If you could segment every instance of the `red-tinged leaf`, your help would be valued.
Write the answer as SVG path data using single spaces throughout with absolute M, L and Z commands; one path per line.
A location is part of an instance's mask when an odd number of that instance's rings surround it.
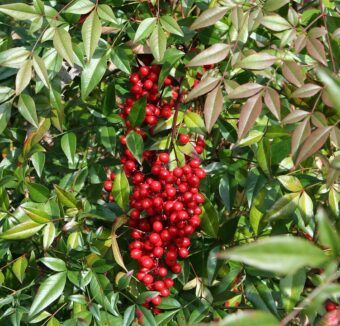
M 307 117 L 306 119 L 302 121 L 299 125 L 294 131 L 292 137 L 291 149 L 292 155 L 296 155 L 295 154 L 307 137 L 311 134 L 310 117 Z
M 291 97 L 304 98 L 312 97 L 313 96 L 319 92 L 322 88 L 318 85 L 310 83 L 304 85 L 292 93 Z
M 220 78 L 216 77 L 207 76 L 206 78 L 202 79 L 200 83 L 193 89 L 190 91 L 186 99 L 186 101 L 189 101 L 195 98 L 205 94 L 207 93 L 216 87 L 220 80 Z
M 308 38 L 307 41 L 306 45 L 307 51 L 309 54 L 311 56 L 316 60 L 325 65 L 327 65 L 327 61 L 324 47 L 323 45 L 318 39 L 314 38 Z
M 121 216 L 117 218 L 113 224 L 112 228 L 111 237 L 112 242 L 111 243 L 112 250 L 116 263 L 126 271 L 128 271 L 124 263 L 119 247 L 117 240 L 117 236 L 116 232 L 121 226 L 125 224 L 128 220 L 126 216 Z
M 333 127 L 322 127 L 324 128 L 319 128 L 310 134 L 310 135 L 305 141 L 302 147 L 296 160 L 295 166 L 296 166 L 301 162 L 309 157 L 319 150 L 324 144 L 327 140 L 330 133 Z
M 314 112 L 311 117 L 311 121 L 314 126 L 319 128 L 322 127 L 327 127 L 328 125 L 327 119 L 323 113 L 319 112 Z
M 285 61 L 285 62 L 282 67 L 282 72 L 284 76 L 287 80 L 293 84 L 298 87 L 301 87 L 304 83 L 305 77 L 301 69 L 300 65 L 299 65 L 294 61 Z
M 266 91 L 264 98 L 265 103 L 268 108 L 277 119 L 280 120 L 281 118 L 281 106 L 279 94 L 274 89 L 270 88 L 269 87 Z
M 223 108 L 223 95 L 220 86 L 218 85 L 214 90 L 209 93 L 206 99 L 204 109 L 204 113 L 205 125 L 208 132 L 209 133 L 217 120 Z
M 191 30 L 198 29 L 209 26 L 213 25 L 219 21 L 225 15 L 228 10 L 228 8 L 224 7 L 213 7 L 215 8 L 210 8 L 204 11 L 194 22 L 190 27 Z
M 255 70 L 260 70 L 268 68 L 272 65 L 274 64 L 277 59 L 276 57 L 271 55 L 267 53 L 255 53 L 245 58 L 240 62 L 239 66 L 244 69 Z
M 226 44 L 221 43 L 217 43 L 206 49 L 194 57 L 186 66 L 188 67 L 205 65 L 218 63 L 226 58 L 229 52 L 230 46 Z
M 238 87 L 231 91 L 230 92 L 228 95 L 229 99 L 234 99 L 247 98 L 255 95 L 260 92 L 263 88 L 263 86 L 259 84 L 255 83 L 247 83 Z
M 295 41 L 295 49 L 297 53 L 301 52 L 305 47 L 306 45 L 307 37 L 305 35 L 301 35 L 297 37 Z
M 340 129 L 338 127 L 334 127 L 331 132 L 330 137 L 331 141 L 335 147 L 340 148 Z
M 238 138 L 240 139 L 244 137 L 252 127 L 257 119 L 261 113 L 262 109 L 262 100 L 261 95 L 257 95 L 252 97 L 248 99 L 246 103 L 242 106 L 239 120 L 238 131 Z
M 295 123 L 300 121 L 307 116 L 310 115 L 310 112 L 302 110 L 294 110 L 293 112 L 289 113 L 286 117 L 282 122 L 285 124 Z

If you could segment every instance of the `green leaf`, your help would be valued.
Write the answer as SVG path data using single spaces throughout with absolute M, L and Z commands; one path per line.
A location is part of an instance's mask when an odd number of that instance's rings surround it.
M 64 12 L 67 13 L 75 14 L 79 15 L 83 15 L 88 13 L 95 7 L 94 3 L 89 0 L 78 0 L 74 2 L 68 7 L 66 8 Z
M 85 101 L 88 96 L 101 80 L 105 73 L 107 66 L 107 59 L 106 54 L 104 54 L 100 51 L 95 53 L 90 62 L 87 63 L 81 75 L 81 98 Z
M 74 58 L 74 54 L 72 46 L 72 42 L 70 34 L 65 30 L 62 28 L 56 28 L 55 31 L 53 39 L 53 44 L 59 55 L 64 59 L 72 66 L 73 66 Z
M 158 326 L 165 326 L 169 325 L 169 323 L 180 310 L 173 310 L 165 312 L 159 314 L 155 316 L 155 320 Z
M 54 184 L 54 188 L 55 190 L 59 201 L 62 205 L 67 207 L 68 208 L 75 208 L 77 207 L 76 202 L 74 195 L 64 190 L 58 186 Z
M 83 24 L 81 32 L 82 33 L 82 37 L 84 44 L 85 51 L 87 59 L 89 62 L 91 60 L 92 56 L 96 49 L 101 35 L 101 23 L 96 10 L 93 10 L 89 16 L 88 16 Z
M 243 59 L 239 64 L 240 67 L 244 69 L 255 70 L 262 70 L 268 68 L 272 65 L 274 64 L 277 59 L 276 57 L 271 55 L 264 52 L 260 52 L 262 53 L 258 53 L 252 54 Z
M 286 194 L 277 201 L 274 204 L 265 216 L 265 220 L 271 219 L 270 220 L 282 219 L 287 217 L 291 217 L 291 216 L 294 212 L 298 204 L 299 197 L 299 193 L 298 192 L 294 193 Z
M 49 189 L 46 187 L 40 184 L 36 183 L 27 183 L 27 186 L 29 193 L 30 198 L 35 202 L 44 203 L 49 199 L 50 193 Z
M 130 65 L 131 59 L 127 54 L 125 50 L 121 47 L 117 47 L 111 50 L 111 59 L 113 64 L 119 69 L 127 74 L 130 74 L 131 72 L 131 67 Z
M 65 133 L 61 138 L 61 147 L 68 160 L 71 164 L 74 164 L 75 152 L 76 152 L 77 140 L 76 135 L 72 132 L 67 132 L 69 133 Z
M 303 190 L 303 187 L 301 183 L 297 177 L 286 175 L 282 175 L 284 176 L 279 176 L 278 179 L 283 186 L 288 190 L 292 192 L 298 192 Z
M 281 16 L 277 14 L 271 14 L 273 15 L 264 16 L 261 21 L 261 24 L 265 26 L 267 28 L 273 31 L 279 32 L 282 31 L 293 28 L 292 27 L 288 21 L 287 21 Z
M 117 20 L 110 6 L 105 4 L 100 4 L 97 8 L 98 14 L 100 18 L 106 21 L 110 22 L 114 24 L 118 24 Z
M 27 60 L 27 61 L 23 63 L 18 72 L 16 76 L 16 95 L 19 95 L 28 85 L 31 79 L 32 75 L 32 60 Z
M 146 307 L 140 306 L 139 305 L 139 309 L 142 311 L 143 315 L 143 326 L 158 326 L 153 315 L 150 310 L 145 308 Z
M 275 11 L 290 2 L 289 0 L 266 0 L 263 8 L 267 11 Z
M 131 124 L 131 127 L 134 128 L 142 124 L 145 118 L 146 105 L 147 101 L 146 96 L 145 96 L 141 98 L 134 103 L 128 116 L 128 118 Z
M 36 208 L 30 207 L 22 207 L 22 208 L 27 216 L 28 216 L 35 222 L 40 224 L 44 224 L 51 221 L 50 216 L 46 212 Z
M 6 128 L 11 116 L 11 111 L 12 103 L 10 102 L 6 102 L 0 105 L 0 136 L 2 133 Z
M 180 303 L 175 299 L 174 298 L 166 297 L 167 298 L 162 298 L 162 302 L 158 307 L 159 309 L 163 309 L 166 310 L 180 308 L 182 307 Z
M 11 68 L 15 68 L 19 69 L 29 56 L 30 55 L 30 51 L 23 47 L 15 47 L 10 49 L 0 52 L 0 66 L 2 66 Z
M 340 112 L 340 101 L 338 101 L 338 95 L 340 92 L 340 84 L 339 80 L 332 75 L 330 71 L 324 68 L 318 68 L 317 71 L 317 75 L 326 87 L 327 93 L 329 94 L 330 100 L 333 105 L 336 109 L 339 114 Z
M 158 87 L 160 90 L 163 85 L 165 79 L 173 68 L 179 59 L 183 56 L 184 56 L 184 52 L 178 50 L 174 48 L 168 48 L 165 52 L 164 57 L 162 61 L 162 67 L 158 80 Z
M 45 153 L 41 152 L 35 152 L 31 157 L 31 161 L 36 171 L 38 176 L 41 178 L 42 173 L 44 168 L 45 162 Z
M 187 127 L 193 132 L 201 134 L 205 134 L 205 127 L 203 119 L 202 120 L 201 116 L 194 112 L 187 112 L 184 116 L 184 121 Z
M 184 36 L 184 35 L 181 29 L 176 20 L 172 17 L 168 15 L 166 15 L 160 17 L 160 22 L 164 29 L 170 33 L 175 34 L 180 36 Z
M 135 34 L 134 41 L 135 42 L 139 42 L 137 41 L 147 38 L 154 30 L 155 25 L 156 27 L 156 21 L 157 23 L 156 17 L 151 17 L 153 18 L 147 18 L 142 21 L 138 27 L 138 28 Z
M 203 204 L 202 203 L 201 226 L 202 230 L 208 235 L 214 238 L 218 238 L 219 222 L 219 215 L 217 211 L 213 205 L 208 198 L 205 198 L 205 200 Z
M 4 232 L 0 234 L 0 238 L 2 239 L 9 240 L 20 240 L 29 238 L 36 234 L 43 226 L 44 225 L 40 224 L 30 221 L 28 221 L 16 225 L 12 227 Z
M 12 3 L 14 4 L 10 4 L 2 5 L 0 7 L 0 12 L 4 13 L 10 16 L 15 19 L 20 20 L 30 20 L 38 17 L 40 15 L 39 14 L 35 12 L 34 7 L 28 5 L 23 3 Z
M 114 197 L 116 202 L 122 209 L 126 210 L 129 202 L 129 198 L 130 190 L 129 183 L 124 171 L 119 171 L 116 176 L 113 184 L 112 193 Z
M 166 49 L 167 41 L 166 36 L 161 26 L 158 24 L 152 33 L 150 39 L 150 46 L 152 53 L 155 58 L 156 61 L 160 61 L 163 59 Z
M 209 92 L 215 88 L 220 81 L 220 79 L 221 78 L 208 76 L 203 79 L 200 82 L 196 87 L 191 90 L 186 98 L 186 102 L 187 102 L 195 98 L 205 94 Z
M 18 105 L 18 109 L 21 115 L 30 123 L 37 128 L 39 123 L 37 115 L 35 103 L 33 99 L 29 95 L 25 94 L 21 94 L 19 100 Z
M 317 209 L 316 219 L 318 223 L 318 229 L 319 241 L 321 245 L 330 248 L 334 257 L 339 257 L 340 255 L 340 236 L 335 225 L 330 221 L 326 214 L 326 211 L 322 208 L 321 207 Z
M 190 29 L 195 30 L 193 29 L 198 29 L 209 26 L 213 25 L 223 18 L 226 13 L 229 9 L 225 7 L 213 7 L 215 8 L 210 8 L 204 11 L 194 22 L 190 27 Z
M 135 317 L 135 313 L 136 307 L 135 305 L 132 305 L 125 309 L 124 315 L 123 326 L 130 326 Z
M 38 56 L 34 54 L 33 59 L 33 66 L 36 73 L 47 88 L 51 87 L 50 86 L 49 79 L 47 71 L 44 60 Z
M 258 325 L 265 326 L 279 326 L 279 323 L 272 314 L 266 312 L 258 311 L 253 311 L 249 312 L 239 311 L 238 313 L 230 314 L 217 324 L 220 326 L 244 326 L 253 325 L 253 324 L 255 320 Z
M 314 131 L 308 136 L 299 152 L 298 156 L 296 160 L 295 166 L 298 166 L 301 162 L 309 157 L 319 150 L 324 144 L 327 140 L 332 129 L 332 127 L 322 127 L 318 128 Z
M 14 262 L 13 267 L 13 272 L 21 284 L 23 281 L 23 280 L 27 266 L 28 266 L 28 262 L 25 256 L 21 256 Z
M 231 210 L 231 198 L 230 179 L 228 174 L 226 174 L 220 179 L 219 188 L 219 193 L 223 203 L 228 212 L 232 211 Z
M 314 215 L 313 204 L 313 202 L 309 195 L 304 191 L 301 195 L 299 199 L 298 206 L 300 212 L 307 225 Z
M 62 272 L 67 270 L 66 265 L 64 261 L 58 258 L 50 257 L 44 257 L 40 259 L 40 263 L 41 262 L 48 268 L 54 271 L 58 272 Z
M 306 270 L 302 269 L 291 275 L 288 275 L 280 280 L 280 289 L 282 294 L 283 304 L 287 312 L 291 311 L 296 305 L 300 299 L 302 293 L 305 285 L 306 277 Z
M 56 235 L 56 229 L 53 223 L 52 222 L 48 222 L 50 223 L 47 223 L 43 230 L 43 246 L 44 250 L 46 250 L 50 247 L 54 240 Z
M 142 157 L 144 149 L 144 145 L 142 136 L 137 133 L 133 131 L 130 131 L 127 136 L 126 139 L 126 144 L 128 148 L 136 160 L 141 164 L 142 164 Z
M 252 243 L 235 248 L 221 254 L 220 256 L 224 258 L 228 258 L 233 261 L 241 262 L 260 269 L 269 271 L 280 274 L 293 274 L 298 270 L 305 266 L 316 267 L 322 266 L 329 258 L 324 254 L 322 250 L 312 244 L 308 241 L 301 238 L 286 236 L 273 236 L 268 238 L 262 239 Z
M 108 126 L 104 126 L 99 128 L 100 138 L 102 144 L 107 150 L 111 152 L 111 153 L 113 156 L 115 151 L 116 145 L 116 133 L 114 127 Z
M 29 316 L 34 316 L 48 306 L 62 295 L 66 282 L 66 272 L 60 272 L 49 277 L 41 284 L 31 306 L 29 313 Z

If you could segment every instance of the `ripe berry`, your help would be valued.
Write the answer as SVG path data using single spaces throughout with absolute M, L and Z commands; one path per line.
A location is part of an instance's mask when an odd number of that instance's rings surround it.
M 182 247 L 183 248 L 179 248 L 178 251 L 178 253 L 181 258 L 185 258 L 188 257 L 189 254 L 187 249 Z
M 162 300 L 160 296 L 155 296 L 157 297 L 152 298 L 151 302 L 156 306 L 161 304 Z
M 168 288 L 172 287 L 174 285 L 174 281 L 170 278 L 166 278 L 165 280 L 164 278 L 164 282 L 163 280 L 165 286 Z
M 132 73 L 134 74 L 131 74 L 130 78 L 130 82 L 134 84 L 137 84 L 138 83 L 140 79 L 138 74 L 136 73 Z
M 154 279 L 152 275 L 148 274 L 144 276 L 143 281 L 145 284 L 152 284 Z
M 161 153 L 159 156 L 159 160 L 164 163 L 168 163 L 169 161 L 169 154 L 165 153 Z
M 144 66 L 140 67 L 139 71 L 142 76 L 147 76 L 149 74 L 150 70 L 147 66 Z
M 179 137 L 179 139 L 180 143 L 184 145 L 188 143 L 190 140 L 190 139 L 189 135 L 185 134 L 181 134 Z
M 142 256 L 142 251 L 138 249 L 133 249 L 130 254 L 131 258 L 137 260 L 141 258 Z
M 166 289 L 162 289 L 160 292 L 161 296 L 163 297 L 167 297 L 171 294 L 170 293 L 169 289 L 165 288 Z
M 337 305 L 335 303 L 331 302 L 327 302 L 325 305 L 325 308 L 327 312 L 329 312 L 333 311 L 337 309 Z
M 163 281 L 156 281 L 154 284 L 154 286 L 155 290 L 160 291 L 165 288 L 165 285 Z
M 161 267 L 160 269 L 159 267 L 158 275 L 162 277 L 165 277 L 167 274 L 167 269 L 165 267 Z
M 142 256 L 140 261 L 142 266 L 146 268 L 152 268 L 153 266 L 153 261 L 150 257 L 146 256 Z
M 153 252 L 154 256 L 159 258 L 163 256 L 164 250 L 162 247 L 155 247 Z
M 173 83 L 172 82 L 171 76 L 170 78 L 169 76 L 165 78 L 164 80 L 164 84 L 165 86 L 169 86 Z
M 153 82 L 149 79 L 147 79 L 144 83 L 143 85 L 145 89 L 149 90 L 152 89 L 153 85 Z
M 173 272 L 177 274 L 181 272 L 182 268 L 181 265 L 177 264 L 176 264 L 172 266 L 171 269 Z
M 162 231 L 163 227 L 163 224 L 161 222 L 157 221 L 153 223 L 153 230 L 158 233 L 161 231 Z
M 105 181 L 104 184 L 104 188 L 107 192 L 111 192 L 112 188 L 112 181 Z

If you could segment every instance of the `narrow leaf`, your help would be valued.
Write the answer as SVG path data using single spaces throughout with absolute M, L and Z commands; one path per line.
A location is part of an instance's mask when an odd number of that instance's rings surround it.
M 239 64 L 240 67 L 244 69 L 255 70 L 260 70 L 268 68 L 272 65 L 274 64 L 277 59 L 276 57 L 266 53 L 257 53 L 249 56 L 243 59 Z
M 308 83 L 299 88 L 291 94 L 291 97 L 306 98 L 311 97 L 318 93 L 322 88 L 319 85 Z
M 197 86 L 190 91 L 186 99 L 187 102 L 195 98 L 205 94 L 207 93 L 216 87 L 220 80 L 220 79 L 221 78 L 208 76 L 201 80 L 201 81 Z
M 327 61 L 324 47 L 323 45 L 318 39 L 314 38 L 307 38 L 307 41 L 306 46 L 308 54 L 318 61 L 324 65 L 327 65 Z
M 142 157 L 144 149 L 144 145 L 142 136 L 137 133 L 133 131 L 130 131 L 127 136 L 126 139 L 126 144 L 128 148 L 137 161 L 141 164 L 142 164 Z
M 38 56 L 34 54 L 33 59 L 33 66 L 36 73 L 47 88 L 51 87 L 50 86 L 49 79 L 47 71 L 44 60 Z
M 299 193 L 295 192 L 296 193 L 291 193 L 287 194 L 277 200 L 271 208 L 266 214 L 265 216 L 265 220 L 269 220 L 268 219 L 272 220 L 283 219 L 289 217 L 291 217 L 295 210 L 298 204 L 299 197 Z
M 255 83 L 247 83 L 237 87 L 231 91 L 229 92 L 228 97 L 230 99 L 236 99 L 247 98 L 257 94 L 263 89 L 263 86 L 259 84 Z
M 73 58 L 74 54 L 72 46 L 72 42 L 70 34 L 65 30 L 62 28 L 56 28 L 53 39 L 53 44 L 59 55 L 64 59 L 72 66 L 73 66 Z
M 153 32 L 156 25 L 156 18 L 154 17 L 150 18 L 147 18 L 142 21 L 138 27 L 138 28 L 135 34 L 134 41 L 135 42 L 136 42 L 145 38 L 146 38 Z
M 23 282 L 25 271 L 28 265 L 28 262 L 26 257 L 25 256 L 21 256 L 14 262 L 13 267 L 13 272 L 21 284 Z
M 86 56 L 88 61 L 90 61 L 98 45 L 98 42 L 100 38 L 101 34 L 101 23 L 96 10 L 95 10 L 91 12 L 91 13 L 86 19 L 82 27 L 81 34 L 82 32 L 82 37 L 84 44 Z
M 166 48 L 166 46 L 167 40 L 164 32 L 161 26 L 159 25 L 158 24 L 152 33 L 150 39 L 150 46 L 152 53 L 157 61 L 161 61 L 163 59 Z
M 261 95 L 255 95 L 247 100 L 247 102 L 243 105 L 241 109 L 238 127 L 238 138 L 241 139 L 245 136 L 255 123 L 256 120 L 260 115 L 262 111 L 262 102 Z
M 287 80 L 293 84 L 298 87 L 300 87 L 303 85 L 305 78 L 300 66 L 294 61 L 285 61 L 282 67 L 282 71 L 283 75 Z
M 194 22 L 190 27 L 190 29 L 195 30 L 193 29 L 198 29 L 209 26 L 213 25 L 219 21 L 221 19 L 222 19 L 228 10 L 228 8 L 224 7 L 213 7 L 215 8 L 210 8 L 204 11 Z
M 37 128 L 39 123 L 37 115 L 35 103 L 33 99 L 29 95 L 25 94 L 21 94 L 19 100 L 18 105 L 18 109 L 21 115 L 30 123 Z
M 133 128 L 142 124 L 145 118 L 146 110 L 146 106 L 147 100 L 145 96 L 144 96 L 138 100 L 134 103 L 128 116 L 128 118 Z
M 223 108 L 223 95 L 221 89 L 219 85 L 217 85 L 217 86 L 214 90 L 209 93 L 206 99 L 204 107 L 204 113 L 205 125 L 208 132 L 209 133 L 210 133 L 214 125 L 221 113 Z
M 269 87 L 266 90 L 265 96 L 264 97 L 264 101 L 266 105 L 273 115 L 280 121 L 281 117 L 281 104 L 279 95 L 276 90 L 273 89 Z
M 261 24 L 265 26 L 267 28 L 273 31 L 280 32 L 289 29 L 293 28 L 292 27 L 287 20 L 286 20 L 281 16 L 277 14 L 271 14 L 273 15 L 264 16 L 261 21 Z
M 20 240 L 29 238 L 36 234 L 43 226 L 42 224 L 39 224 L 35 222 L 29 221 L 28 221 L 16 225 L 7 230 L 2 233 L 0 233 L 0 237 L 1 239 L 12 240 Z
M 167 32 L 181 36 L 185 36 L 184 35 L 181 29 L 176 20 L 172 17 L 168 15 L 164 15 L 166 16 L 161 16 L 160 21 L 163 27 Z
M 28 60 L 24 63 L 23 63 L 16 76 L 16 95 L 19 95 L 28 85 L 31 79 L 32 75 L 32 60 Z
M 200 66 L 217 63 L 225 59 L 229 53 L 230 47 L 229 45 L 221 43 L 217 43 L 215 44 L 214 44 L 197 55 L 185 66 L 189 67 L 196 66 Z
M 121 208 L 125 210 L 127 208 L 129 200 L 130 189 L 128 180 L 124 172 L 125 171 L 119 171 L 116 176 L 113 184 L 112 193 L 114 197 L 116 202 Z

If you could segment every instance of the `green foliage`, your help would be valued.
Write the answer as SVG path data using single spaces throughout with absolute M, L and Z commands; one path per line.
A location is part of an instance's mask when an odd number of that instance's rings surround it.
M 264 326 L 318 324 L 328 321 L 324 302 L 339 303 L 340 213 L 340 122 L 339 40 L 339 4 L 335 1 L 244 0 L 198 1 L 161 1 L 92 0 L 34 1 L 2 1 L 0 7 L 0 257 L 0 325 L 136 325 L 136 315 L 143 314 L 143 325 L 195 325 L 246 326 L 255 323 Z M 129 211 L 130 184 L 119 160 L 124 150 L 119 141 L 124 132 L 124 122 L 119 115 L 122 104 L 129 96 L 129 74 L 150 61 L 162 65 L 157 88 L 166 99 L 174 96 L 163 83 L 169 74 L 175 82 L 181 99 L 176 117 L 160 120 L 146 141 L 139 132 L 131 131 L 126 138 L 127 147 L 138 162 L 142 162 L 144 150 L 151 151 L 173 149 L 169 157 L 180 162 L 194 151 L 192 144 L 182 145 L 177 142 L 178 132 L 190 134 L 191 138 L 205 137 L 206 146 L 202 155 L 207 176 L 201 188 L 206 197 L 202 210 L 200 231 L 191 239 L 190 256 L 182 262 L 182 273 L 169 275 L 176 282 L 170 297 L 163 300 L 157 316 L 143 306 L 146 298 L 156 296 L 159 292 L 149 291 L 132 275 L 138 265 L 129 257 L 126 216 Z M 145 95 L 133 104 L 127 117 L 133 129 L 145 120 L 147 102 Z M 102 192 L 103 183 L 111 172 L 116 173 L 111 193 Z M 115 202 L 107 200 L 111 194 Z

